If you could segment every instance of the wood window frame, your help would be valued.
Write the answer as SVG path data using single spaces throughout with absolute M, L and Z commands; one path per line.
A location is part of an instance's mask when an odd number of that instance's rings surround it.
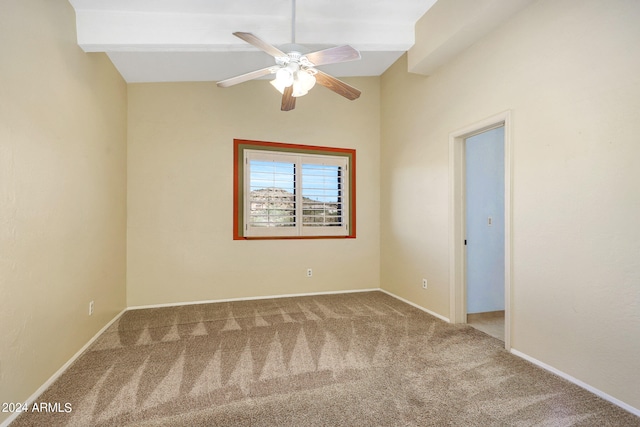
M 234 139 L 233 162 L 234 160 L 233 177 L 233 240 L 268 240 L 291 239 L 340 239 L 356 237 L 356 151 L 352 149 L 294 144 L 274 142 L 257 141 L 240 139 Z M 347 221 L 348 225 L 347 235 L 333 235 L 307 236 L 303 235 L 287 236 L 247 236 L 245 232 L 245 211 L 244 207 L 245 177 L 244 150 L 252 150 L 279 153 L 287 153 L 303 155 L 314 155 L 343 157 L 348 159 L 347 181 L 348 191 L 347 201 L 348 205 Z

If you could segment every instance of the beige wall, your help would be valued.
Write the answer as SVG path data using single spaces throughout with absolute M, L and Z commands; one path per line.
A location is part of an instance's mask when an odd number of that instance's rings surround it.
M 409 75 L 404 57 L 382 77 L 382 192 L 381 197 L 382 287 L 440 314 L 449 317 L 448 208 L 448 134 L 508 108 L 513 112 L 513 294 L 512 347 L 575 377 L 635 407 L 640 409 L 640 222 L 640 142 L 640 2 L 633 0 L 604 2 L 597 0 L 541 0 L 530 6 L 429 77 Z M 420 278 L 429 278 L 429 290 L 420 289 Z
M 0 263 L 0 402 L 25 400 L 125 305 L 125 268 L 129 306 L 217 299 L 382 287 L 444 316 L 449 316 L 448 203 L 448 133 L 509 108 L 513 113 L 513 347 L 640 409 L 640 304 L 638 256 L 640 252 L 639 125 L 640 105 L 640 4 L 636 0 L 603 2 L 595 0 L 538 1 L 429 77 L 408 74 L 405 57 L 380 78 L 347 79 L 364 91 L 360 100 L 351 103 L 319 87 L 298 101 L 298 110 L 281 114 L 278 97 L 270 85 L 260 81 L 220 90 L 212 83 L 130 85 L 128 89 L 104 55 L 84 54 L 75 44 L 73 9 L 63 0 L 5 0 L 0 17 Z M 232 241 L 232 138 L 238 138 L 355 148 L 358 156 L 358 238 L 354 240 Z M 89 299 L 96 301 L 96 313 L 90 318 L 86 311 Z M 429 290 L 420 289 L 421 277 L 429 278 Z M 304 276 L 309 266 L 315 270 L 312 279 Z
M 125 306 L 126 136 L 126 85 L 104 54 L 87 55 L 76 45 L 73 9 L 68 2 L 57 0 L 10 0 L 2 2 L 0 17 L 0 196 L 0 402 L 23 402 Z M 88 302 L 95 300 L 95 314 L 88 317 Z M 0 422 L 9 414 L 0 413 Z
M 379 222 L 380 124 L 379 78 L 358 78 L 347 80 L 364 92 L 359 100 L 349 101 L 320 86 L 298 100 L 296 109 L 287 113 L 279 111 L 280 96 L 267 81 L 254 81 L 223 90 L 213 83 L 133 84 L 129 87 L 128 197 L 128 245 L 127 300 L 129 306 L 370 288 L 379 288 Z M 232 240 L 233 202 L 233 138 L 348 148 L 357 149 L 357 239 L 241 241 Z M 305 278 L 306 268 L 313 268 L 313 277 Z

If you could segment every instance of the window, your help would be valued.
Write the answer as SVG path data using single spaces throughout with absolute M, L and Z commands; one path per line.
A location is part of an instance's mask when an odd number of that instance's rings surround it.
M 234 195 L 234 239 L 269 238 L 321 238 L 355 237 L 355 150 L 250 141 L 235 140 Z

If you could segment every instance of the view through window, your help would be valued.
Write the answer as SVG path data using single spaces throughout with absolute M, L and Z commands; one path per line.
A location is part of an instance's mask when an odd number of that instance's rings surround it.
M 236 238 L 267 237 L 355 237 L 353 218 L 354 203 L 351 196 L 354 186 L 355 176 L 348 173 L 355 154 L 353 150 L 336 149 L 284 144 L 262 143 L 267 145 L 243 144 L 240 150 L 237 143 L 236 163 L 242 166 L 242 185 L 236 182 L 237 193 L 235 199 L 239 205 L 235 209 L 237 218 L 242 218 L 242 223 L 236 220 L 236 227 L 240 226 Z M 236 170 L 236 181 L 240 181 L 240 173 Z

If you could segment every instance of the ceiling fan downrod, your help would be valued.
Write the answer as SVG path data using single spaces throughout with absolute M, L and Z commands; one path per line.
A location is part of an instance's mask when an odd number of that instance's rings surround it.
M 292 0 L 292 18 L 291 23 L 292 27 L 291 29 L 292 37 L 291 35 L 292 43 L 293 44 L 295 44 L 295 40 L 296 20 L 296 0 Z

